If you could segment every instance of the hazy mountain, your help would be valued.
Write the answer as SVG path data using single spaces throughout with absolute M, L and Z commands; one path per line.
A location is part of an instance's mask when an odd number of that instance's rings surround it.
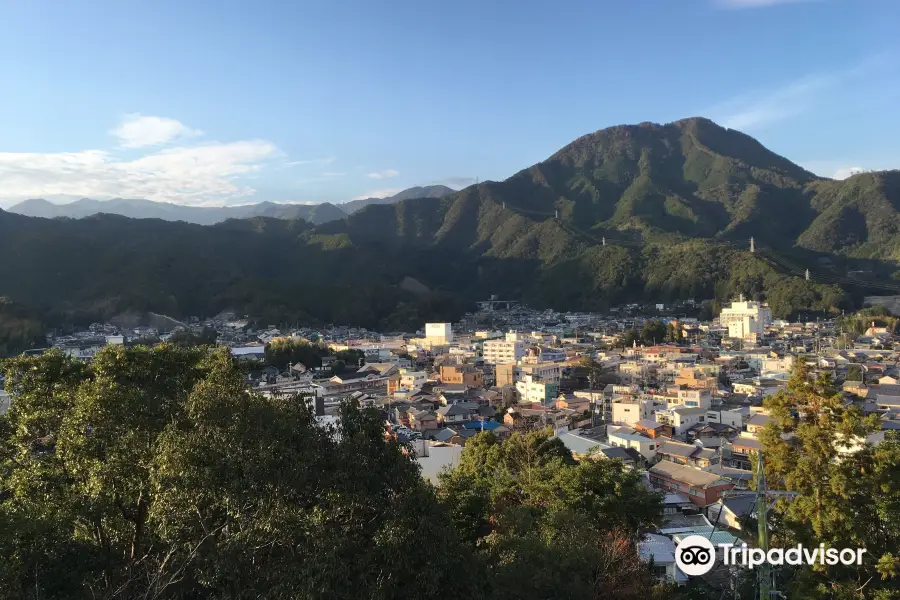
M 85 198 L 66 204 L 55 204 L 43 199 L 32 199 L 24 201 L 9 208 L 9 212 L 35 217 L 50 218 L 62 217 L 81 218 L 101 213 L 118 215 L 131 218 L 156 219 L 171 221 L 183 221 L 196 224 L 211 225 L 233 218 L 249 218 L 259 216 L 286 219 L 300 218 L 317 225 L 342 218 L 369 204 L 390 204 L 411 198 L 439 198 L 455 191 L 450 188 L 440 185 L 410 188 L 388 198 L 373 198 L 348 202 L 337 206 L 331 203 L 311 204 L 298 204 L 267 202 L 233 207 L 195 207 L 138 199 L 116 199 L 101 201 Z
M 383 198 L 371 198 L 355 200 L 340 204 L 339 207 L 344 210 L 347 214 L 351 214 L 367 206 L 371 205 L 394 204 L 403 200 L 418 198 L 440 198 L 455 193 L 455 190 L 443 185 L 432 185 L 428 186 L 415 187 L 404 190 L 395 195 Z
M 117 199 L 102 201 L 85 198 L 68 204 L 54 204 L 43 199 L 35 199 L 27 200 L 9 208 L 9 212 L 36 217 L 53 218 L 57 217 L 80 218 L 102 213 L 111 214 L 140 219 L 160 219 L 170 221 L 182 221 L 204 225 L 210 225 L 234 218 L 247 218 L 257 216 L 264 216 L 289 219 L 299 218 L 318 224 L 346 216 L 344 212 L 331 203 L 325 203 L 312 205 L 300 204 L 285 204 L 269 202 L 240 206 L 226 207 L 195 207 L 138 199 Z
M 701 118 L 669 123 L 612 127 L 580 138 L 543 161 L 501 182 L 485 182 L 439 198 L 411 198 L 391 204 L 371 204 L 342 219 L 315 226 L 303 221 L 256 217 L 205 226 L 98 215 L 77 220 L 47 220 L 0 212 L 0 292 L 52 322 L 106 318 L 127 310 L 150 310 L 175 316 L 211 314 L 230 307 L 270 321 L 299 320 L 357 324 L 389 330 L 419 324 L 429 318 L 457 318 L 474 300 L 496 294 L 540 307 L 591 311 L 634 300 L 666 302 L 681 298 L 726 300 L 738 293 L 769 300 L 777 316 L 850 307 L 862 300 L 825 281 L 845 281 L 849 269 L 864 266 L 886 282 L 897 269 L 900 190 L 897 172 L 860 174 L 842 182 L 820 179 L 749 137 Z M 773 249 L 814 270 L 816 277 L 808 282 L 774 253 Z M 432 292 L 413 296 L 400 285 L 409 276 Z M 280 218 L 286 205 L 256 205 Z M 750 235 L 758 242 L 755 255 L 745 250 Z

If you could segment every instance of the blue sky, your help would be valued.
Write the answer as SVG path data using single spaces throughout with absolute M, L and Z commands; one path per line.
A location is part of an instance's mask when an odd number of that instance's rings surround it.
M 184 1 L 0 0 L 0 207 L 28 198 L 139 197 L 198 205 L 235 204 L 259 201 L 338 202 L 435 182 L 461 187 L 477 178 L 499 180 L 545 158 L 580 135 L 615 124 L 673 120 L 700 114 L 755 136 L 772 149 L 824 176 L 843 176 L 852 168 L 900 168 L 900 3 L 893 0 L 555 0 L 453 0 Z

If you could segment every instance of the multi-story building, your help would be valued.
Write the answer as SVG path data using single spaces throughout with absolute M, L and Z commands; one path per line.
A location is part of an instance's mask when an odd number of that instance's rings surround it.
M 682 435 L 688 429 L 698 423 L 705 422 L 706 413 L 706 409 L 698 407 L 692 407 L 678 406 L 678 407 L 656 412 L 655 417 L 657 422 L 669 425 L 673 428 L 674 435 Z
M 709 365 L 696 365 L 692 367 L 679 369 L 674 381 L 676 386 L 694 389 L 702 389 L 715 390 L 719 382 L 719 374 L 723 368 L 719 365 L 711 364 Z
M 646 460 L 651 461 L 655 458 L 658 441 L 654 439 L 635 433 L 617 432 L 610 432 L 608 435 L 609 444 L 614 447 L 631 448 L 639 452 Z
M 556 397 L 558 390 L 558 385 L 554 383 L 538 381 L 520 381 L 515 384 L 521 401 L 542 404 L 548 404 Z
M 638 399 L 640 400 L 620 401 L 614 401 L 611 406 L 612 414 L 612 422 L 615 424 L 633 426 L 641 420 L 649 419 L 654 413 L 654 404 L 652 400 L 648 399 Z
M 479 388 L 484 386 L 484 373 L 472 365 L 463 364 L 461 365 L 440 365 L 440 378 L 442 383 L 447 384 L 459 384 L 474 388 Z
M 516 363 L 524 357 L 525 353 L 525 344 L 523 341 L 489 340 L 484 342 L 483 347 L 483 358 L 485 363 L 495 364 L 499 365 L 504 364 Z
M 453 340 L 452 328 L 450 323 L 426 323 L 425 330 L 425 337 L 430 346 L 440 346 L 449 345 Z
M 751 341 L 755 341 L 765 333 L 765 328 L 773 323 L 772 312 L 768 305 L 753 301 L 744 301 L 742 296 L 738 302 L 733 302 L 729 307 L 723 308 L 718 321 L 722 326 L 727 327 L 729 337 Z

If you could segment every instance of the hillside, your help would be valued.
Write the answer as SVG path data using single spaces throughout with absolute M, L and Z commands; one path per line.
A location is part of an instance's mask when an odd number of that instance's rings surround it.
M 430 185 L 432 186 L 415 187 L 404 190 L 395 195 L 382 198 L 368 198 L 355 200 L 340 204 L 339 207 L 347 214 L 351 214 L 366 207 L 371 205 L 392 204 L 405 200 L 420 198 L 440 198 L 452 194 L 456 191 L 444 185 Z
M 274 218 L 276 214 L 204 226 L 147 219 L 137 220 L 106 214 L 74 220 L 47 220 L 0 212 L 0 292 L 54 323 L 106 318 L 130 310 L 149 310 L 175 316 L 212 314 L 229 307 L 272 321 L 299 320 L 355 324 L 390 329 L 419 325 L 428 318 L 455 318 L 476 300 L 495 294 L 561 310 L 598 310 L 630 300 L 727 299 L 738 293 L 769 300 L 778 316 L 851 307 L 862 299 L 861 283 L 842 289 L 819 282 L 849 282 L 848 272 L 863 265 L 883 287 L 898 267 L 897 173 L 863 174 L 842 182 L 819 179 L 743 134 L 702 119 L 689 119 L 665 125 L 645 124 L 609 128 L 580 138 L 543 161 L 501 182 L 485 182 L 439 198 L 416 198 L 366 206 L 346 218 L 317 225 Z M 432 291 L 414 296 L 400 285 L 409 276 Z M 813 281 L 805 282 L 795 264 L 813 268 Z M 750 236 L 756 238 L 757 254 L 746 251 Z

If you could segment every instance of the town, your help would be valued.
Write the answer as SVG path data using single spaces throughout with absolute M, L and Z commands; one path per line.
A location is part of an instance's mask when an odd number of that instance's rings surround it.
M 166 333 L 148 326 L 124 330 L 112 325 L 93 325 L 88 332 L 52 339 L 54 346 L 73 357 L 88 361 L 106 345 L 207 338 L 227 347 L 246 368 L 249 386 L 264 395 L 306 398 L 323 422 L 334 422 L 339 404 L 348 398 L 383 412 L 386 434 L 410 445 L 424 477 L 437 484 L 439 473 L 457 465 L 469 439 L 486 431 L 502 441 L 514 433 L 548 429 L 580 460 L 615 460 L 641 473 L 648 489 L 664 492 L 665 525 L 641 541 L 641 555 L 653 559 L 658 577 L 682 585 L 688 578 L 675 566 L 675 545 L 689 535 L 704 535 L 719 543 L 754 542 L 756 531 L 746 531 L 747 519 L 756 506 L 753 465 L 761 446 L 758 434 L 771 420 L 763 400 L 785 389 L 795 361 L 803 361 L 813 373 L 826 373 L 840 383 L 844 401 L 880 418 L 880 431 L 842 445 L 842 452 L 853 452 L 867 444 L 878 444 L 900 429 L 900 338 L 895 331 L 873 321 L 857 334 L 838 319 L 796 323 L 773 319 L 767 304 L 737 298 L 712 321 L 662 315 L 666 306 L 629 306 L 611 315 L 543 313 L 493 298 L 458 323 L 428 323 L 416 334 L 378 333 L 350 327 L 255 329 L 233 315 L 178 325 Z M 656 317 L 628 316 L 647 307 L 658 312 Z M 6 395 L 0 408 L 10 405 Z M 485 322 L 497 328 L 479 328 Z

